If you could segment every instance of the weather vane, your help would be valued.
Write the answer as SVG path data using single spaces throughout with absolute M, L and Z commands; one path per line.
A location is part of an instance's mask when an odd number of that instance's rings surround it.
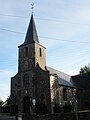
M 32 8 L 31 6 L 32 12 L 33 15 L 34 3 L 31 4 Z

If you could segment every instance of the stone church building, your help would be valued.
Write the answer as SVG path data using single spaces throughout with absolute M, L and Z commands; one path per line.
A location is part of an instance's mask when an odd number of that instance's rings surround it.
M 55 104 L 58 104 L 58 106 L 62 105 L 66 102 L 70 102 L 71 104 L 75 103 L 75 102 L 77 98 L 77 90 L 80 90 L 80 95 L 82 94 L 83 88 L 84 87 L 81 88 L 77 81 L 79 79 L 81 80 L 82 78 L 81 77 L 73 76 L 73 77 L 66 74 L 62 72 L 46 66 L 46 48 L 40 44 L 33 16 L 33 14 L 32 14 L 26 35 L 24 43 L 19 46 L 18 64 L 18 72 L 15 76 L 11 78 L 11 84 L 10 103 L 10 107 L 11 113 L 15 108 L 18 112 L 19 113 L 31 113 L 29 114 L 38 113 L 53 113 L 54 111 Z M 86 100 L 86 104 L 87 106 L 90 102 L 88 104 L 89 98 L 87 102 Z M 81 106 L 80 106 L 82 110 L 82 106 L 80 103 Z M 83 104 L 85 102 L 83 99 Z M 82 101 L 80 101 L 81 102 L 82 104 Z
M 18 72 L 15 76 L 11 78 L 11 97 L 10 95 L 11 101 L 11 110 L 12 108 L 12 107 L 15 103 L 18 107 L 18 111 L 21 112 L 28 113 L 32 113 L 34 112 L 34 108 L 33 104 L 36 104 L 37 106 L 37 113 L 38 111 L 39 113 L 38 106 L 39 106 L 43 107 L 41 108 L 42 110 L 44 105 L 45 109 L 44 111 L 43 110 L 39 112 L 45 112 L 51 113 L 51 109 L 50 88 L 50 81 L 49 72 L 46 68 L 46 48 L 39 43 L 39 41 L 38 37 L 34 20 L 33 16 L 32 14 L 30 21 L 27 32 L 25 40 L 23 44 L 19 46 L 19 50 L 18 67 Z

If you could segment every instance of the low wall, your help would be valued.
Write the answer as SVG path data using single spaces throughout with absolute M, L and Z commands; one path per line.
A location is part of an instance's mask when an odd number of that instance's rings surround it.
M 19 114 L 16 118 L 16 120 L 90 120 L 90 112 L 79 112 L 78 114 L 74 113 L 66 113 L 54 114 L 40 115 L 35 115 L 23 114 Z

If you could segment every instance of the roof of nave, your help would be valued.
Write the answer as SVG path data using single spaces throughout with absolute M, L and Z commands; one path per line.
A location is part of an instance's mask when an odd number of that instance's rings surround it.
M 72 80 L 71 76 L 63 72 L 62 72 L 50 67 L 47 67 L 47 68 L 50 72 L 50 74 L 54 74 L 52 75 L 56 74 L 58 78 L 57 77 L 58 81 L 58 84 L 64 86 L 77 88 L 76 87 L 72 82 Z
M 88 74 L 81 74 L 73 76 L 71 76 L 63 72 L 62 72 L 50 67 L 47 67 L 47 68 L 50 72 L 50 74 L 55 75 L 56 73 L 57 76 L 58 84 L 64 86 L 77 88 L 82 89 L 90 89 L 90 75 Z

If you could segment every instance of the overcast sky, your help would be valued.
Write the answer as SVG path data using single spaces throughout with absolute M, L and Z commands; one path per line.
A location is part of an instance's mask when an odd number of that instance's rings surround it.
M 18 46 L 24 41 L 31 14 L 31 4 L 34 3 L 34 17 L 38 33 L 40 43 L 47 48 L 46 53 L 47 66 L 49 66 L 64 72 L 70 75 L 74 75 L 79 73 L 80 68 L 90 63 L 90 0 L 52 0 L 21 0 L 0 0 L 0 97 L 2 100 L 6 100 L 6 99 L 10 94 L 10 78 L 16 74 L 17 73 L 18 63 Z

